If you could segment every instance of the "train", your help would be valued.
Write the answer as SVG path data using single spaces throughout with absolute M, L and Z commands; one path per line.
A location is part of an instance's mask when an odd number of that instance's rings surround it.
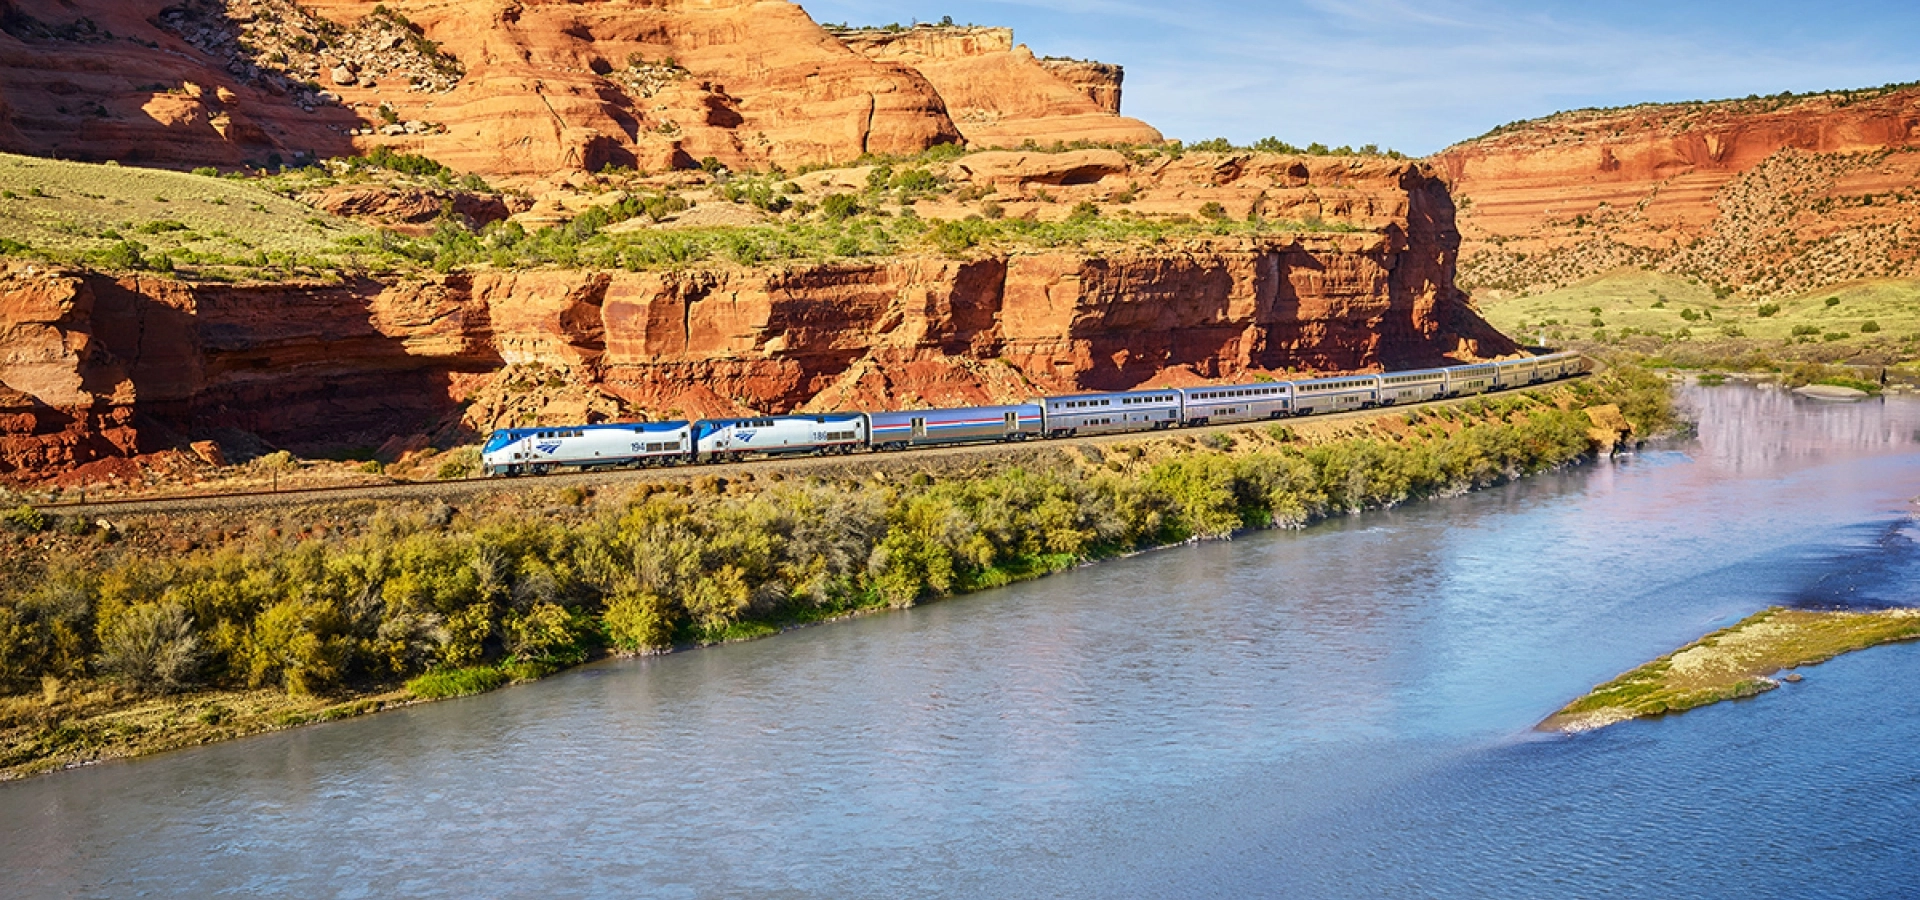
M 659 422 L 590 424 L 495 430 L 482 448 L 482 469 L 487 476 L 541 475 L 557 469 L 633 468 L 737 461 L 753 457 L 844 454 L 992 442 L 1012 442 L 1248 422 L 1415 403 L 1528 386 L 1584 373 L 1590 364 L 1578 353 L 1560 352 L 1518 359 L 1409 371 L 1187 388 L 1166 388 L 1042 397 L 1026 404 L 885 412 L 845 412 Z

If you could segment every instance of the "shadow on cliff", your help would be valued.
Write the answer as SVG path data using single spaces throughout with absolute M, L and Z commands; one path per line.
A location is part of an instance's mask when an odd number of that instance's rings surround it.
M 174 281 L 89 275 L 86 281 L 94 296 L 93 337 L 133 384 L 142 453 L 178 446 L 190 440 L 213 439 L 243 458 L 257 454 L 261 445 L 312 455 L 374 449 L 394 438 L 438 432 L 444 438 L 471 438 L 446 427 L 461 409 L 460 376 L 491 372 L 505 364 L 486 339 L 490 328 L 482 305 L 449 301 L 427 323 L 383 323 L 374 303 L 386 286 L 367 278 L 334 285 L 187 285 Z

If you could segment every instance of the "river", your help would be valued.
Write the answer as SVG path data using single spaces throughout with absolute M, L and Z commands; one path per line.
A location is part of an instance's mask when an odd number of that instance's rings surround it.
M 651 659 L 611 661 L 497 693 L 0 785 L 0 896 L 81 896 L 977 898 L 982 897 L 1867 897 L 1905 894 L 1920 871 L 1920 645 L 1884 646 L 1807 670 L 1807 680 L 1754 699 L 1570 737 L 1535 734 L 1532 725 L 1595 684 L 1766 605 L 1920 604 L 1920 535 L 1909 500 L 1920 495 L 1920 401 L 1897 398 L 1840 404 L 1735 385 L 1685 390 L 1699 438 L 1485 492 L 1281 532 L 1145 554 L 1018 586 L 747 643 Z

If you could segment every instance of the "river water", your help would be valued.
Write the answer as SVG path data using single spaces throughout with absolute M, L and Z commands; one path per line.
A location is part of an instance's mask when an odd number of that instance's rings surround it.
M 1919 604 L 1920 401 L 1821 403 L 1764 388 L 1689 388 L 1700 438 L 1496 490 L 1279 533 L 1151 553 L 1019 586 L 744 644 L 651 659 L 608 662 L 507 691 L 0 786 L 0 896 L 621 897 L 1911 897 L 1920 852 L 1920 645 L 1881 647 L 1807 670 L 1807 680 L 1755 699 L 1570 737 L 1537 735 L 1531 726 L 1589 687 L 1766 605 Z

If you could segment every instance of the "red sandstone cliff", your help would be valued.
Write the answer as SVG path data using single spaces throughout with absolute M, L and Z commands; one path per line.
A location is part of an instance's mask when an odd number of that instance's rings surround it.
M 427 154 L 458 169 L 491 175 L 534 174 L 617 165 L 652 170 L 690 166 L 709 155 L 739 170 L 850 160 L 866 153 L 912 154 L 948 142 L 1157 141 L 1160 135 L 1142 123 L 1118 116 L 1118 68 L 1049 69 L 1000 29 L 971 44 L 915 29 L 917 44 L 850 39 L 862 52 L 816 25 L 799 6 L 780 0 L 659 0 L 642 3 L 582 3 L 565 0 L 386 0 L 67 0 L 49 5 L 0 0 L 0 149 L 37 155 L 185 167 L 342 155 L 382 144 Z
M 1622 265 L 1650 265 L 1760 292 L 1797 290 L 1869 275 L 1920 274 L 1920 198 L 1912 191 L 1920 176 L 1920 126 L 1920 88 L 1573 112 L 1512 126 L 1448 149 L 1432 159 L 1451 181 L 1462 208 L 1460 224 L 1466 240 L 1464 277 L 1479 286 L 1522 291 L 1568 282 Z
M 1510 353 L 1514 347 L 1475 316 L 1450 280 L 1459 238 L 1445 185 L 1424 166 L 1375 164 L 1321 174 L 1347 179 L 1343 200 L 1329 184 L 1314 208 L 1373 218 L 1365 232 L 1195 238 L 1183 245 L 1092 251 L 996 252 L 960 259 L 930 256 L 757 269 L 727 267 L 679 272 L 489 272 L 328 285 L 215 285 L 12 265 L 0 279 L 0 381 L 0 475 L 19 480 L 235 430 L 298 449 L 381 445 L 393 436 L 430 431 L 515 366 L 543 365 L 607 400 L 577 402 L 562 413 L 703 415 L 744 409 L 877 408 L 1019 400 L 1044 392 L 1243 377 L 1250 371 L 1393 368 Z M 546 412 L 489 401 L 469 411 L 470 427 L 483 428 Z M 1309 192 L 1307 161 L 1239 159 L 1240 170 L 1297 178 Z M 1012 180 L 1039 171 L 1010 154 L 993 170 Z

